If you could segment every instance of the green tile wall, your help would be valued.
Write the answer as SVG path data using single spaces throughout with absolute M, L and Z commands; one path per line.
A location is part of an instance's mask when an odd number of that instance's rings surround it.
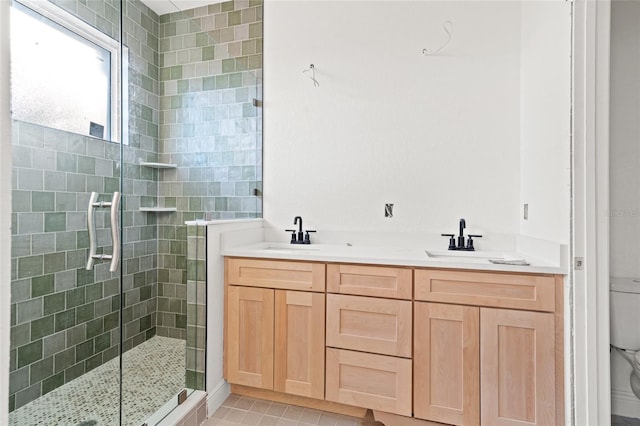
M 198 219 L 228 219 L 260 217 L 262 213 L 261 197 L 254 195 L 262 190 L 262 143 L 261 108 L 254 106 L 253 99 L 261 99 L 262 85 L 262 1 L 236 0 L 160 16 L 160 127 L 159 160 L 177 164 L 177 168 L 160 171 L 158 179 L 158 206 L 177 207 L 178 213 L 158 216 L 158 334 L 184 338 L 187 330 L 182 327 L 184 316 L 189 314 L 186 299 L 189 266 L 186 261 L 186 230 L 183 222 Z
M 207 225 L 193 224 L 187 226 L 187 264 L 194 267 L 188 267 L 187 290 L 187 321 L 186 328 L 187 332 L 186 345 L 186 386 L 192 389 L 205 390 L 205 360 L 206 338 L 206 299 L 207 284 L 206 255 Z

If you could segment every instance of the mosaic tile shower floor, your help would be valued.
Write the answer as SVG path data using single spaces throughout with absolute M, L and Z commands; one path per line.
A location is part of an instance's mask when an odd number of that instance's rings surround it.
M 75 426 L 83 422 L 96 421 L 93 425 L 100 426 L 117 425 L 119 420 L 118 406 L 119 398 L 119 362 L 116 358 L 28 404 L 10 413 L 10 426 L 33 426 L 38 425 Z M 185 344 L 183 340 L 156 336 L 123 354 L 123 363 L 125 370 L 123 381 L 123 425 L 139 425 L 185 387 Z

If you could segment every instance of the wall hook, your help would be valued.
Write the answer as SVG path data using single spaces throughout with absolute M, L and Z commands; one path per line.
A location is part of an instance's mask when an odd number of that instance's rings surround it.
M 302 71 L 302 73 L 309 73 L 312 75 L 309 75 L 310 78 L 313 82 L 315 87 L 319 87 L 320 85 L 315 76 L 315 67 L 313 63 L 311 64 L 310 64 L 309 68 Z
M 440 51 L 451 41 L 453 30 L 453 25 L 452 21 L 448 20 L 443 22 L 443 27 L 444 31 L 447 35 L 447 39 L 441 46 L 434 50 L 430 50 L 426 48 L 422 49 L 422 53 L 426 56 L 434 55 Z

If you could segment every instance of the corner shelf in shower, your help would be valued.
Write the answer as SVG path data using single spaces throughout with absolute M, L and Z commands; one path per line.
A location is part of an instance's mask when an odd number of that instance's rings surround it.
M 177 212 L 177 208 L 175 207 L 141 207 L 140 206 L 139 211 L 144 212 L 154 212 L 158 213 L 165 212 Z
M 142 166 L 159 169 L 166 169 L 177 168 L 177 164 L 164 163 L 154 162 L 142 162 L 138 163 Z

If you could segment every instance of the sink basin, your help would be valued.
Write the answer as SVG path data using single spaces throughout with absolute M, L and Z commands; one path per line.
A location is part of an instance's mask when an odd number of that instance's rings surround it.
M 436 260 L 443 260 L 469 262 L 474 262 L 483 263 L 487 262 L 519 266 L 529 266 L 530 264 L 526 260 L 519 256 L 506 254 L 501 252 L 479 251 L 466 251 L 432 250 L 425 250 L 425 252 L 429 258 Z
M 505 257 L 502 253 L 482 251 L 465 251 L 443 250 L 425 250 L 426 254 L 431 258 L 451 258 L 458 259 L 462 258 L 483 259 L 494 259 L 499 258 L 501 259 Z
M 281 244 L 273 244 L 265 247 L 264 246 L 264 250 L 271 252 L 278 253 L 289 254 L 296 253 L 294 254 L 309 253 L 317 252 L 320 250 L 319 248 L 307 245 Z

